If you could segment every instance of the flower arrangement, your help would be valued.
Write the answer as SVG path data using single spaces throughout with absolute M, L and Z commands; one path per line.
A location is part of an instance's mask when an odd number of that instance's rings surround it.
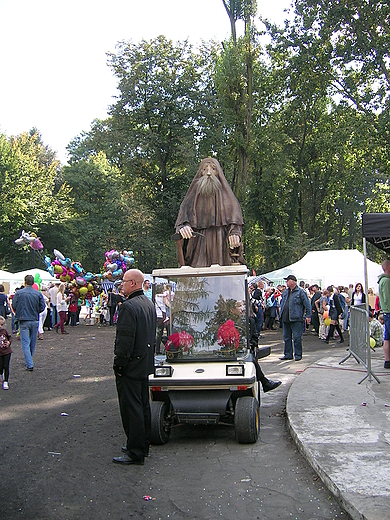
M 169 336 L 165 346 L 165 350 L 173 352 L 182 350 L 180 351 L 186 352 L 193 346 L 194 340 L 191 334 L 184 331 L 174 333 Z
M 239 345 L 239 332 L 235 326 L 234 322 L 232 320 L 228 320 L 218 328 L 217 337 L 218 344 L 225 348 L 230 350 L 233 349 L 237 350 Z

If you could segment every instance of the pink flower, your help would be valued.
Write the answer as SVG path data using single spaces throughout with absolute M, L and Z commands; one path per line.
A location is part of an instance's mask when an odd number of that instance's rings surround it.
M 185 331 L 182 331 L 171 334 L 168 338 L 165 348 L 168 351 L 172 351 L 181 349 L 185 352 L 192 346 L 194 342 L 194 338 L 190 334 Z
M 238 349 L 239 343 L 239 333 L 235 326 L 234 322 L 232 320 L 228 320 L 223 324 L 220 327 L 217 333 L 217 338 L 218 344 L 224 347 L 228 347 Z

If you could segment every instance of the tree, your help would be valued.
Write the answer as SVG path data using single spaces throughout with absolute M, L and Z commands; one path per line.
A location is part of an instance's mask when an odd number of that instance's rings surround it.
M 130 238 L 126 233 L 126 228 L 123 224 L 123 219 L 126 220 L 125 207 L 122 192 L 123 174 L 115 167 L 110 165 L 102 151 L 87 158 L 72 162 L 69 166 L 65 166 L 62 173 L 64 181 L 71 187 L 74 200 L 73 209 L 73 217 L 68 226 L 72 241 L 71 249 L 74 260 L 80 261 L 87 271 L 98 272 L 102 270 L 105 259 L 105 252 L 114 249 L 131 249 Z
M 222 0 L 230 20 L 231 26 L 231 41 L 223 43 L 223 50 L 217 62 L 215 81 L 222 108 L 225 110 L 227 131 L 232 136 L 229 143 L 231 159 L 234 165 L 232 188 L 242 201 L 245 197 L 246 184 L 250 165 L 251 131 L 253 103 L 253 66 L 259 48 L 255 41 L 256 34 L 252 23 L 252 19 L 256 12 L 256 2 L 252 0 Z M 240 18 L 245 24 L 244 38 L 237 39 L 236 30 L 236 23 Z
M 297 22 L 305 27 L 314 29 L 319 39 L 331 49 L 331 59 L 333 71 L 333 84 L 336 90 L 343 96 L 351 100 L 359 110 L 379 110 L 388 104 L 390 93 L 390 32 L 389 28 L 390 20 L 390 7 L 388 3 L 381 0 L 356 0 L 352 2 L 346 2 L 326 0 L 317 1 L 309 0 L 296 0 Z
M 31 253 L 31 248 L 27 249 L 19 248 L 14 244 L 14 240 L 19 237 L 22 229 L 28 232 L 35 232 L 38 236 L 49 228 L 58 221 L 59 214 L 65 222 L 69 217 L 68 205 L 72 203 L 69 190 L 65 183 L 57 185 L 59 163 L 55 158 L 55 154 L 46 146 L 42 142 L 39 132 L 34 129 L 28 133 L 23 133 L 19 136 L 8 138 L 4 135 L 0 135 L 0 180 L 2 188 L 0 196 L 0 255 L 2 266 L 16 269 L 30 266 L 33 262 L 33 255 L 25 252 Z M 43 233 L 41 237 L 44 246 L 47 246 L 47 239 L 51 239 Z

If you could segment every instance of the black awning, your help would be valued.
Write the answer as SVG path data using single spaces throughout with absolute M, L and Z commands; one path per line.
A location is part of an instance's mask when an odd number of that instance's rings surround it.
M 366 213 L 362 215 L 362 234 L 364 238 L 378 248 L 386 252 L 390 252 L 390 213 Z

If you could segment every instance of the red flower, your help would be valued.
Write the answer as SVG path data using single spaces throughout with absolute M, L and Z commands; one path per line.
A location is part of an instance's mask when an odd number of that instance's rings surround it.
M 239 333 L 235 326 L 234 322 L 232 320 L 228 320 L 223 324 L 220 327 L 217 333 L 217 340 L 219 345 L 226 347 L 233 347 L 238 350 L 239 342 Z
M 171 334 L 168 338 L 165 348 L 168 352 L 169 350 L 173 351 L 181 348 L 185 352 L 192 346 L 194 342 L 194 338 L 190 334 L 185 331 L 182 331 Z

